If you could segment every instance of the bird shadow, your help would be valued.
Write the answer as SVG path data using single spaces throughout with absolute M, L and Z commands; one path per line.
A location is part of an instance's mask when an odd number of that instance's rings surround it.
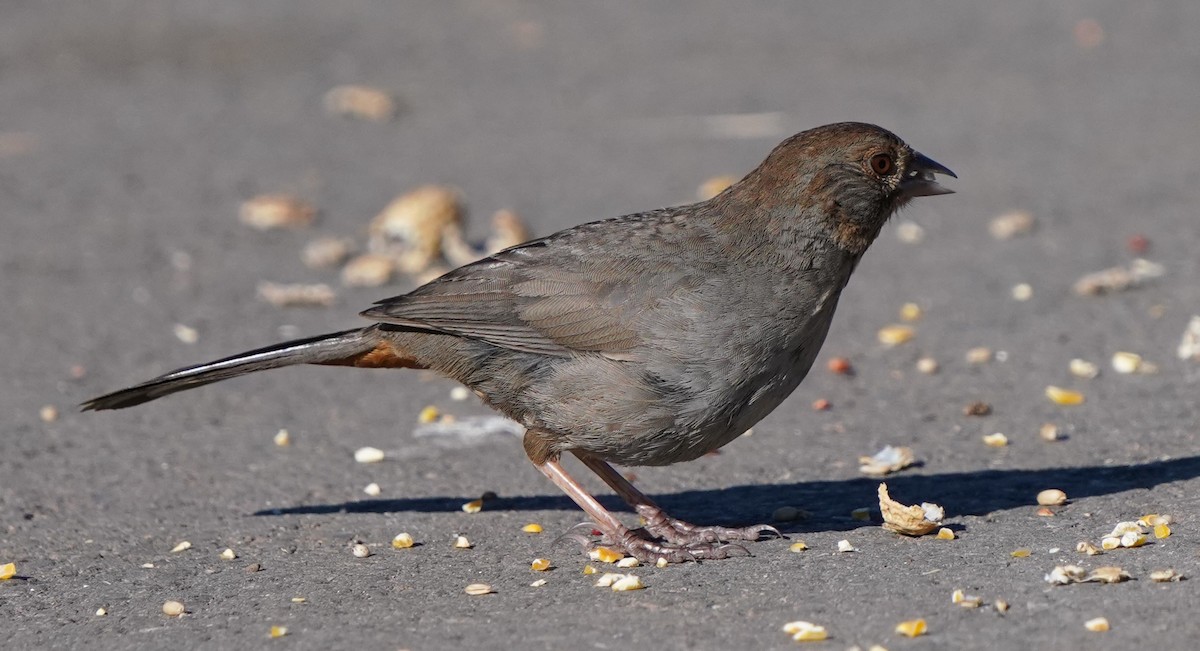
M 1182 458 L 1123 466 L 1094 466 L 1029 470 L 1015 469 L 924 475 L 893 475 L 886 479 L 892 497 L 904 503 L 923 501 L 944 505 L 948 517 L 981 515 L 1034 504 L 1037 492 L 1051 487 L 1063 490 L 1073 499 L 1112 494 L 1200 477 L 1200 455 Z M 813 516 L 797 522 L 776 523 L 785 532 L 853 529 L 872 524 L 849 517 L 850 510 L 876 505 L 878 478 L 859 478 L 846 480 L 742 485 L 719 489 L 691 490 L 653 496 L 666 511 L 682 519 L 707 524 L 737 525 L 770 521 L 772 513 L 781 506 L 794 506 L 809 512 Z M 341 513 L 454 512 L 461 510 L 463 496 L 358 501 L 297 506 L 259 511 L 256 516 Z M 528 511 L 577 510 L 576 505 L 563 495 L 502 496 L 488 501 L 487 510 Z M 616 495 L 598 495 L 599 501 L 609 510 L 628 510 Z

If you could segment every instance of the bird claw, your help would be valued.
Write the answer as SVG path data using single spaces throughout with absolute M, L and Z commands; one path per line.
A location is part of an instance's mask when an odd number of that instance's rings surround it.
M 638 507 L 637 511 L 646 521 L 644 529 L 654 536 L 674 544 L 682 545 L 736 541 L 757 541 L 763 533 L 768 533 L 783 539 L 783 534 L 773 526 L 763 524 L 737 528 L 718 526 L 698 526 L 669 516 L 662 509 L 655 506 L 644 505 Z
M 599 526 L 591 522 L 582 522 L 572 527 L 555 539 L 551 545 L 567 542 L 577 542 L 585 552 L 601 547 L 606 547 L 648 563 L 657 563 L 660 559 L 673 564 L 751 555 L 747 547 L 713 538 L 680 540 L 677 532 L 675 541 L 662 536 L 656 537 L 647 528 L 625 529 L 611 533 L 604 532 L 599 539 L 594 539 L 580 530 L 600 530 Z M 719 529 L 725 533 L 725 528 L 695 527 L 711 535 L 710 529 Z

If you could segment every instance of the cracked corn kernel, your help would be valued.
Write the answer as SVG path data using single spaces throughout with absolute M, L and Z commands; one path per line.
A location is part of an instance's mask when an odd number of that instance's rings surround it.
M 177 553 L 185 551 L 191 548 L 192 544 L 188 541 L 181 541 L 171 549 L 171 553 Z
M 293 197 L 281 194 L 267 194 L 257 196 L 242 203 L 239 212 L 239 219 L 245 225 L 257 230 L 264 231 L 283 228 L 295 228 L 308 226 L 313 220 L 317 212 L 311 205 Z
M 551 563 L 549 559 L 541 558 L 535 558 L 531 564 L 531 569 L 534 571 L 545 571 L 551 568 Z
M 46 423 L 50 423 L 54 422 L 58 419 L 59 413 L 56 407 L 52 405 L 45 405 L 39 409 L 39 417 L 42 422 Z
M 1163 539 L 1169 537 L 1171 534 L 1171 530 L 1167 524 L 1160 523 L 1153 526 L 1153 532 L 1156 539 Z
M 1173 519 L 1169 515 L 1149 514 L 1143 516 L 1136 522 L 1139 526 L 1146 527 L 1153 527 L 1159 524 L 1169 525 Z
M 372 554 L 371 550 L 365 545 L 361 543 L 354 543 L 351 547 L 351 551 L 354 556 L 358 558 L 365 558 L 371 556 Z
M 1090 555 L 1097 555 L 1103 552 L 1088 541 L 1080 541 L 1076 546 L 1076 551 Z
M 274 639 L 287 635 L 288 631 L 287 627 L 281 626 L 271 626 L 269 630 L 269 637 Z
M 298 597 L 292 597 L 290 601 L 293 603 L 298 603 L 296 604 L 304 603 L 308 600 L 304 597 L 296 596 Z
M 378 483 L 372 482 L 363 488 L 363 492 L 368 495 L 374 497 L 381 495 L 381 488 Z
M 843 539 L 837 542 L 837 551 L 841 553 L 856 552 L 859 550 L 851 544 L 848 540 Z
M 1101 548 L 1106 551 L 1115 549 L 1121 546 L 1121 538 L 1114 536 L 1107 536 L 1101 539 Z
M 462 535 L 458 535 L 453 544 L 453 548 L 464 549 L 469 549 L 473 547 L 473 545 L 468 539 L 468 538 Z
M 1014 300 L 1021 301 L 1026 301 L 1033 297 L 1033 287 L 1027 283 L 1021 283 L 1012 287 L 1011 291 L 1011 295 Z
M 540 587 L 546 585 L 547 583 L 546 579 L 537 579 L 530 584 L 530 587 Z
M 1086 401 L 1083 394 L 1079 392 L 1065 389 L 1051 385 L 1046 388 L 1045 393 L 1046 397 L 1052 402 L 1059 405 L 1068 406 L 1073 406 L 1082 404 Z
M 590 565 L 585 565 L 582 571 L 583 575 L 592 575 L 597 573 L 597 571 L 594 567 Z
M 611 584 L 611 589 L 616 592 L 640 590 L 645 587 L 640 578 L 635 575 L 620 575 L 622 576 Z
M 1118 537 L 1131 532 L 1140 534 L 1145 532 L 1137 522 L 1131 521 L 1123 521 L 1116 524 L 1109 536 Z
M 1128 580 L 1132 578 L 1130 574 L 1118 567 L 1112 566 L 1107 566 L 1093 569 L 1087 577 L 1086 581 L 1105 583 L 1117 583 Z
M 1069 369 L 1072 375 L 1085 379 L 1093 379 L 1099 375 L 1099 367 L 1095 364 L 1079 358 L 1076 358 L 1069 361 Z
M 1177 582 L 1183 579 L 1185 577 L 1172 569 L 1167 569 L 1163 570 L 1157 570 L 1153 571 L 1148 575 L 1152 582 Z
M 372 447 L 363 447 L 356 450 L 354 454 L 355 461 L 359 463 L 375 463 L 383 460 L 386 454 L 380 449 Z
M 1118 352 L 1113 354 L 1111 361 L 1111 365 L 1116 372 L 1123 374 L 1129 374 L 1137 372 L 1142 368 L 1142 357 L 1136 354 L 1127 352 Z
M 953 540 L 956 536 L 953 530 L 946 527 L 941 527 L 936 534 L 936 538 L 943 540 Z
M 1009 605 L 1007 601 L 1003 600 L 995 600 L 993 606 L 997 612 L 1002 613 L 1006 613 L 1009 609 Z
M 783 626 L 783 630 L 786 634 L 791 635 L 794 641 L 822 641 L 828 638 L 827 630 L 823 627 L 806 621 L 795 621 L 787 623 Z
M 975 596 L 968 596 L 960 589 L 956 589 L 952 594 L 951 600 L 953 604 L 955 604 L 965 608 L 977 608 L 982 605 L 982 598 Z
M 927 631 L 927 625 L 925 619 L 917 619 L 900 622 L 895 628 L 895 632 L 911 638 L 925 634 Z
M 902 305 L 899 313 L 901 320 L 911 322 L 920 320 L 923 314 L 921 307 L 915 303 L 909 302 Z
M 1094 632 L 1104 632 L 1110 630 L 1110 626 L 1108 621 L 1106 618 L 1100 617 L 1089 620 L 1083 624 L 1087 630 Z
M 290 432 L 286 429 L 281 429 L 273 436 L 273 441 L 276 446 L 283 447 L 290 445 Z
M 542 533 L 543 529 L 541 525 L 535 523 L 531 523 L 523 526 L 521 530 L 525 533 L 534 534 Z
M 95 616 L 102 617 L 107 615 L 107 609 L 103 607 L 101 607 L 96 610 L 95 615 Z
M 665 558 L 661 557 L 656 560 L 655 566 L 658 568 L 664 568 L 668 566 L 670 562 Z
M 221 559 L 227 561 L 236 559 L 237 557 L 236 553 L 230 548 L 226 548 L 219 555 Z
M 391 544 L 394 549 L 405 549 L 413 547 L 415 543 L 413 537 L 408 532 L 403 532 L 398 534 L 392 539 Z
M 607 563 L 613 563 L 622 559 L 625 555 L 623 553 L 604 547 L 598 547 L 589 551 L 588 553 L 591 560 Z
M 1046 489 L 1038 493 L 1036 498 L 1037 504 L 1046 506 L 1061 505 L 1068 501 L 1065 492 L 1059 489 Z
M 1014 558 L 1025 558 L 1031 556 L 1031 550 L 1024 548 L 1015 550 L 1009 554 Z
M 994 356 L 993 352 L 989 347 L 973 347 L 966 352 L 965 357 L 968 364 L 977 365 L 991 362 Z
M 1122 547 L 1131 548 L 1139 547 L 1144 545 L 1147 539 L 1145 534 L 1131 531 L 1122 535 L 1120 539 L 1120 543 Z
M 1058 426 L 1052 423 L 1044 423 L 1039 429 L 1039 435 L 1044 441 L 1053 442 L 1061 440 Z
M 474 584 L 470 584 L 463 589 L 465 593 L 472 596 L 479 596 L 493 593 L 494 591 L 490 585 L 481 583 Z
M 16 564 L 11 562 L 0 566 L 0 580 L 10 580 L 16 573 Z
M 940 367 L 938 361 L 931 357 L 922 357 L 916 361 L 916 369 L 921 373 L 930 375 L 937 373 Z
M 909 341 L 915 336 L 915 331 L 911 326 L 894 324 L 883 327 L 879 330 L 877 334 L 878 341 L 882 344 L 889 347 L 899 345 Z
M 615 565 L 619 568 L 630 568 L 637 567 L 641 564 L 638 559 L 634 557 L 627 557 L 619 560 Z
M 987 445 L 991 447 L 1003 447 L 1007 446 L 1009 442 L 1007 437 L 1005 434 L 997 432 L 992 434 L 983 436 L 982 441 Z
M 808 547 L 806 543 L 802 541 L 798 541 L 793 543 L 789 547 L 789 551 L 796 553 L 804 551 L 808 549 Z
M 397 112 L 396 100 L 386 91 L 371 86 L 350 84 L 332 87 L 324 96 L 323 103 L 325 110 L 332 115 L 376 122 L 386 122 L 394 118 Z
M 477 513 L 481 511 L 483 507 L 483 499 L 476 499 L 463 504 L 460 509 L 466 513 Z
M 625 575 L 618 573 L 603 573 L 597 580 L 594 585 L 598 587 L 611 587 L 618 579 L 623 577 Z
M 166 615 L 172 617 L 176 617 L 184 614 L 185 610 L 184 604 L 178 601 L 171 600 L 164 603 L 161 608 L 162 612 Z
M 437 407 L 430 405 L 421 410 L 418 416 L 419 423 L 426 424 L 431 423 L 437 420 L 440 414 L 440 413 Z

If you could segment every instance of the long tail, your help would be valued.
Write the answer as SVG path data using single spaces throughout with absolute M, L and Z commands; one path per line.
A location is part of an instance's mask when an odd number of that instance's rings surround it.
M 258 371 L 299 364 L 341 365 L 366 367 L 423 368 L 415 360 L 399 351 L 385 338 L 380 336 L 379 325 L 365 328 L 339 332 L 269 346 L 208 363 L 182 368 L 140 384 L 89 400 L 81 405 L 82 411 L 120 409 L 138 405 L 170 394 Z

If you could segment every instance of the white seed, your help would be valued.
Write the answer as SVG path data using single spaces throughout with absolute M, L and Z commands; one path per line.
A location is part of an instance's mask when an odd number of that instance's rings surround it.
M 626 557 L 616 562 L 616 567 L 621 568 L 630 568 L 637 567 L 641 564 L 638 559 L 634 557 Z
M 376 122 L 387 122 L 394 118 L 397 111 L 396 102 L 389 93 L 378 88 L 362 85 L 341 85 L 330 89 L 323 98 L 324 109 L 332 115 Z
M 1114 370 L 1119 373 L 1124 374 L 1131 374 L 1139 371 L 1142 365 L 1142 358 L 1137 354 L 1126 352 L 1116 352 L 1112 357 L 1111 363 Z
M 371 550 L 364 544 L 360 543 L 354 543 L 351 547 L 351 551 L 354 556 L 358 558 L 365 558 L 371 556 L 372 554 Z
M 1014 286 L 1011 290 L 1012 299 L 1019 301 L 1027 301 L 1033 296 L 1033 288 L 1027 283 L 1022 283 Z
M 185 551 L 191 548 L 192 544 L 188 541 L 181 541 L 174 546 L 171 550 L 172 553 L 177 553 Z
M 1193 315 L 1186 327 L 1180 343 L 1177 350 L 1178 359 L 1185 360 L 1200 361 L 1200 315 Z
M 296 283 L 286 284 L 263 281 L 257 285 L 257 294 L 258 298 L 269 304 L 278 307 L 290 307 L 294 306 L 307 307 L 326 307 L 332 305 L 336 299 L 336 293 L 329 285 L 321 283 L 312 284 Z
M 967 363 L 975 365 L 987 363 L 993 360 L 993 352 L 989 347 L 973 347 L 967 351 L 965 357 Z
M 645 587 L 640 578 L 635 575 L 625 575 L 612 583 L 611 588 L 614 591 L 630 591 L 643 589 Z
M 39 409 L 39 417 L 42 422 L 46 423 L 50 423 L 54 422 L 58 419 L 59 415 L 58 409 L 52 405 L 45 405 Z
M 107 615 L 107 611 L 105 607 L 101 607 L 96 610 L 95 615 L 100 617 L 105 616 Z
M 335 267 L 343 262 L 354 249 L 354 241 L 347 238 L 331 237 L 321 237 L 307 243 L 302 252 L 302 258 L 305 265 L 313 269 L 330 268 Z
M 472 596 L 479 596 L 493 593 L 494 591 L 490 585 L 481 583 L 467 585 L 464 591 L 465 593 Z
M 917 360 L 916 365 L 918 372 L 931 375 L 937 373 L 940 367 L 938 361 L 931 357 L 923 357 Z
M 450 398 L 455 401 L 464 401 L 468 399 L 470 395 L 470 390 L 464 386 L 457 386 L 452 388 L 450 394 Z
M 369 496 L 375 497 L 381 495 L 381 488 L 378 483 L 372 482 L 363 488 L 363 492 Z
M 1176 582 L 1182 580 L 1184 577 L 1173 569 L 1151 571 L 1149 578 L 1155 582 Z
M 219 557 L 223 560 L 229 561 L 237 558 L 236 553 L 230 548 L 226 548 L 220 553 Z
M 1046 489 L 1038 493 L 1036 498 L 1039 505 L 1044 505 L 1048 506 L 1057 505 L 1062 505 L 1067 501 L 1067 497 L 1064 491 L 1057 489 Z
M 375 463 L 381 461 L 385 458 L 385 454 L 382 450 L 372 447 L 362 447 L 355 451 L 354 456 L 355 460 L 359 463 Z
M 166 602 L 162 606 L 162 612 L 166 615 L 172 617 L 180 616 L 186 612 L 184 604 L 178 601 L 171 600 Z
M 547 581 L 546 579 L 539 579 L 534 581 L 530 585 L 530 587 L 540 587 L 546 585 Z
M 1070 360 L 1069 367 L 1070 372 L 1077 377 L 1088 379 L 1098 377 L 1100 370 L 1097 364 L 1078 358 Z
M 1110 630 L 1108 619 L 1101 617 L 1086 621 L 1084 625 L 1087 630 L 1094 632 L 1104 632 Z
M 1002 433 L 995 433 L 983 436 L 982 439 L 985 444 L 991 447 L 1003 447 L 1007 446 L 1009 442 L 1007 436 Z
M 616 573 L 604 573 L 596 581 L 595 586 L 600 587 L 611 587 L 616 581 L 625 576 L 624 574 Z
M 838 541 L 837 545 L 837 549 L 839 553 L 855 552 L 860 551 L 855 547 L 847 540 L 843 539 Z
M 453 544 L 454 548 L 463 549 L 469 549 L 473 547 L 473 544 L 469 541 L 467 537 L 462 535 L 458 535 L 455 540 Z
M 269 194 L 255 197 L 243 203 L 239 211 L 239 217 L 242 223 L 254 229 L 263 231 L 284 228 L 297 228 L 307 226 L 313 222 L 317 211 L 310 205 L 291 196 L 279 194 Z
M 186 344 L 195 344 L 198 340 L 198 330 L 183 324 L 175 324 L 173 328 L 174 334 L 178 340 Z
M 1057 425 L 1050 423 L 1044 423 L 1039 430 L 1039 435 L 1044 441 L 1053 442 L 1060 440 L 1060 431 Z
M 273 436 L 273 441 L 276 446 L 285 447 L 290 445 L 290 432 L 286 429 L 281 429 Z

